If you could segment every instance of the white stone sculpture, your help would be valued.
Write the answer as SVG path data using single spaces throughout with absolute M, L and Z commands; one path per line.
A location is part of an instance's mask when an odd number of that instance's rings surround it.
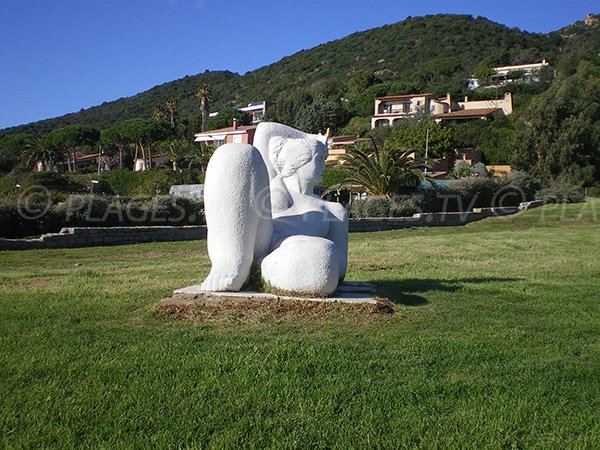
M 313 193 L 314 186 L 322 180 L 327 154 L 327 136 L 308 134 L 284 125 L 273 123 L 260 123 L 257 128 L 253 146 L 246 144 L 226 144 L 216 150 L 209 163 L 206 174 L 204 200 L 208 232 L 207 239 L 208 251 L 212 266 L 209 274 L 202 284 L 202 289 L 208 291 L 239 291 L 247 278 L 253 263 L 260 265 L 263 278 L 273 286 L 281 290 L 306 294 L 330 295 L 345 277 L 347 260 L 348 223 L 346 210 L 342 205 L 322 200 Z

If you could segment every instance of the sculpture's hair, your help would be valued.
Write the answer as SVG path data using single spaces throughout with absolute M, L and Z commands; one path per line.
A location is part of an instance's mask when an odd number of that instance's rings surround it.
M 278 175 L 282 178 L 289 177 L 305 164 L 312 160 L 318 148 L 318 141 L 310 138 L 286 138 L 275 136 L 269 140 L 269 158 Z

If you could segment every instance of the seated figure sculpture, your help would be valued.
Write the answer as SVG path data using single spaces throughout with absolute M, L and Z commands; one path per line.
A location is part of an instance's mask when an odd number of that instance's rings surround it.
M 246 144 L 225 144 L 216 150 L 208 165 L 204 191 L 208 251 L 212 266 L 209 274 L 202 284 L 202 289 L 208 291 L 239 291 L 246 280 L 253 264 L 260 265 L 262 277 L 272 286 L 284 291 L 313 295 L 328 295 L 334 292 L 338 284 L 345 276 L 347 260 L 348 226 L 347 213 L 342 205 L 322 200 L 313 193 L 314 186 L 322 180 L 327 154 L 327 136 L 308 134 L 284 125 L 273 123 L 260 123 L 257 128 L 253 146 Z

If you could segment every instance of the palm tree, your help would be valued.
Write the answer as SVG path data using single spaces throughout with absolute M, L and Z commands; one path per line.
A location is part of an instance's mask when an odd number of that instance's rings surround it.
M 374 140 L 371 145 L 363 143 L 353 145 L 348 147 L 345 155 L 340 158 L 341 164 L 335 167 L 347 176 L 341 184 L 357 184 L 362 186 L 372 195 L 384 196 L 389 198 L 396 194 L 400 187 L 415 186 L 418 182 L 432 179 L 422 170 L 429 168 L 428 164 L 416 161 L 411 151 L 406 151 L 397 147 L 377 146 Z
M 183 160 L 190 152 L 192 145 L 186 141 L 182 140 L 172 140 L 164 142 L 160 145 L 160 149 L 167 153 L 172 164 L 173 171 L 178 171 Z
M 32 138 L 28 143 L 26 148 L 21 155 L 21 158 L 24 164 L 28 167 L 33 167 L 39 171 L 49 171 L 53 169 L 58 159 L 62 156 L 62 152 L 50 144 L 47 139 L 41 138 Z
M 176 106 L 177 104 L 175 100 L 167 100 L 164 106 L 160 105 L 154 108 L 153 113 L 154 118 L 160 121 L 166 121 L 170 123 L 171 128 L 175 128 L 176 122 Z
M 200 102 L 201 118 L 201 131 L 205 131 L 205 126 L 209 116 L 209 103 L 213 100 L 212 95 L 211 88 L 207 85 L 201 85 L 198 89 L 195 94 L 198 98 Z
M 202 142 L 199 146 L 193 145 L 195 144 L 190 144 L 188 151 L 185 158 L 188 164 L 188 168 L 195 166 L 199 167 L 202 173 L 205 173 L 210 158 L 215 151 L 215 147 L 212 145 L 207 145 Z
M 170 124 L 171 128 L 175 128 L 176 122 L 176 106 L 177 104 L 175 100 L 167 100 L 166 103 L 166 107 L 167 111 L 168 111 Z

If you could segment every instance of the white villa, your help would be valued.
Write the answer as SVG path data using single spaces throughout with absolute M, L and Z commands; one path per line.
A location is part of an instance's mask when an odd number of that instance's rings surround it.
M 263 117 L 266 112 L 266 101 L 262 101 L 260 102 L 254 102 L 250 103 L 245 107 L 236 107 L 232 108 L 246 113 L 250 115 L 252 119 L 252 124 L 256 125 L 261 122 Z M 218 112 L 209 113 L 209 117 L 216 117 L 218 114 Z
M 502 86 L 518 80 L 528 82 L 539 81 L 539 74 L 542 69 L 549 66 L 549 64 L 545 59 L 540 63 L 534 63 L 518 65 L 495 67 L 493 68 L 494 74 L 490 77 L 493 87 L 498 86 Z M 480 87 L 480 81 L 475 78 L 468 79 L 468 89 L 475 89 Z

